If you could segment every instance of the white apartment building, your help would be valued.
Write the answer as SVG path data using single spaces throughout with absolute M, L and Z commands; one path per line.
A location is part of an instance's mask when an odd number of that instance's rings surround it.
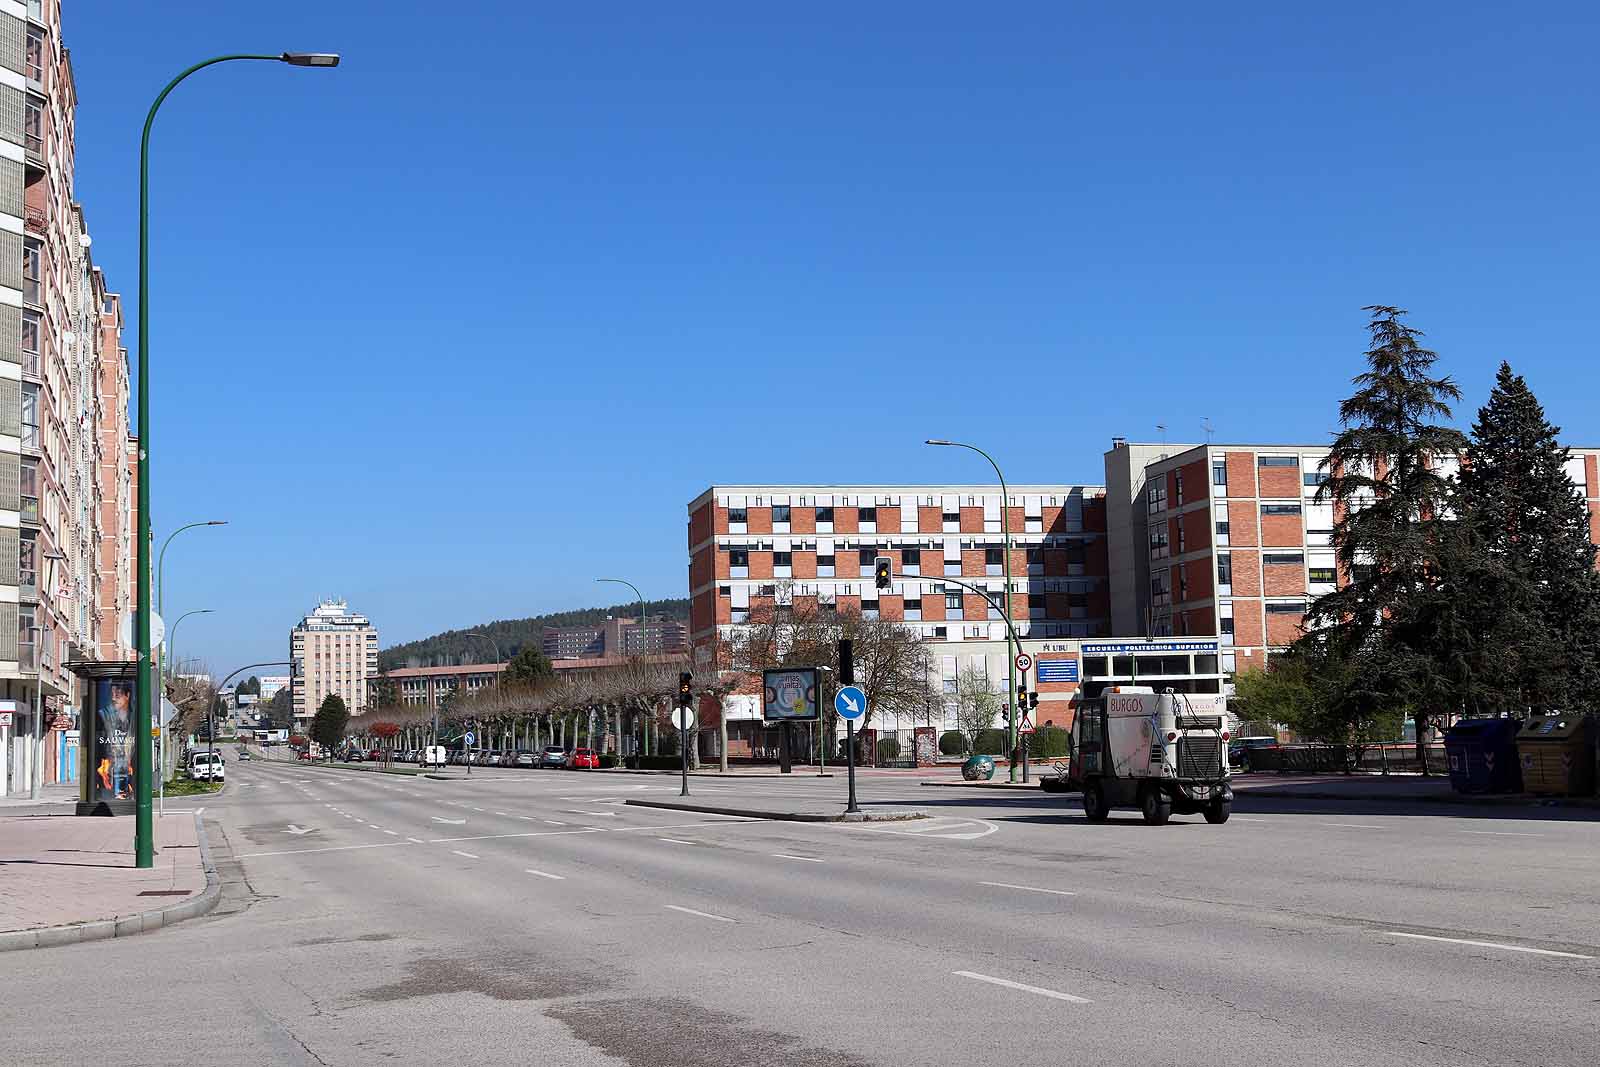
M 308 723 L 329 694 L 338 693 L 353 716 L 367 707 L 369 682 L 378 672 L 378 632 L 367 617 L 350 611 L 344 600 L 325 600 L 290 631 L 292 705 L 296 723 Z

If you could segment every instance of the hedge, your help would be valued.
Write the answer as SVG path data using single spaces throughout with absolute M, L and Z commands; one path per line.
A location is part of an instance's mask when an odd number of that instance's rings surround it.
M 892 762 L 899 758 L 900 746 L 897 739 L 891 738 L 884 738 L 879 741 L 876 747 L 878 759 L 880 765 Z
M 974 752 L 981 754 L 1005 756 L 1007 750 L 1007 734 L 1005 730 L 994 728 L 983 730 L 978 737 Z
M 1040 726 L 1029 739 L 1028 750 L 1030 757 L 1040 759 L 1058 758 L 1068 754 L 1068 731 L 1060 727 L 1052 726 Z
M 967 749 L 966 736 L 959 731 L 952 730 L 944 732 L 940 735 L 938 748 L 942 755 L 957 755 L 964 754 Z
M 662 770 L 679 770 L 682 765 L 681 756 L 675 755 L 637 755 L 627 757 L 626 764 L 629 769 Z

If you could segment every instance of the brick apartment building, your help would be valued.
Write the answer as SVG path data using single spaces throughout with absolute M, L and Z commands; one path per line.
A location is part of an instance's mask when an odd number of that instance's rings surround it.
M 290 631 L 292 711 L 297 727 L 308 724 L 328 695 L 338 693 L 353 716 L 367 709 L 370 682 L 378 672 L 378 632 L 367 617 L 349 610 L 345 600 L 325 600 Z
M 683 622 L 668 617 L 654 616 L 640 620 L 629 617 L 612 617 L 595 624 L 563 627 L 545 627 L 542 634 L 542 652 L 552 660 L 590 658 L 605 656 L 649 655 L 683 652 L 687 647 L 687 628 Z
M 1314 598 L 1336 589 L 1341 579 L 1332 545 L 1335 505 L 1315 500 L 1329 448 L 1315 445 L 1135 445 L 1118 439 L 1104 456 L 1108 491 L 1113 625 L 1117 634 L 1162 637 L 1213 636 L 1218 639 L 1223 674 L 1264 664 L 1267 652 L 1287 647 L 1299 635 L 1307 607 Z M 1597 475 L 1597 449 L 1573 449 L 1567 473 L 1589 503 L 1592 538 L 1600 539 L 1600 479 Z M 1437 464 L 1441 474 L 1452 475 L 1460 466 L 1455 457 L 1444 457 Z

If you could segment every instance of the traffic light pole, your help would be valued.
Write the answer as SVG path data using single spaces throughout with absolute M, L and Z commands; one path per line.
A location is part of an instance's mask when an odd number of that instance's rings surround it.
M 860 810 L 857 802 L 856 783 L 856 761 L 854 719 L 847 719 L 848 796 L 846 814 L 858 814 Z M 853 666 L 853 642 L 849 639 L 840 639 L 837 647 L 839 667 L 840 686 L 849 686 L 854 684 Z
M 692 694 L 692 674 L 688 672 L 680 672 L 679 680 L 677 724 L 680 732 L 681 784 L 680 796 L 689 796 L 689 761 L 688 748 L 689 726 L 691 722 Z

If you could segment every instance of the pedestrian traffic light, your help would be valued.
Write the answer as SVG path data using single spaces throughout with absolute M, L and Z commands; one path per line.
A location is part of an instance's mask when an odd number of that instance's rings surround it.
M 692 703 L 691 695 L 692 687 L 692 674 L 688 672 L 680 672 L 678 684 L 678 703 L 680 707 L 690 707 Z
M 876 588 L 880 590 L 887 590 L 891 587 L 892 573 L 891 561 L 889 557 L 881 556 L 875 558 L 875 569 L 874 573 Z

